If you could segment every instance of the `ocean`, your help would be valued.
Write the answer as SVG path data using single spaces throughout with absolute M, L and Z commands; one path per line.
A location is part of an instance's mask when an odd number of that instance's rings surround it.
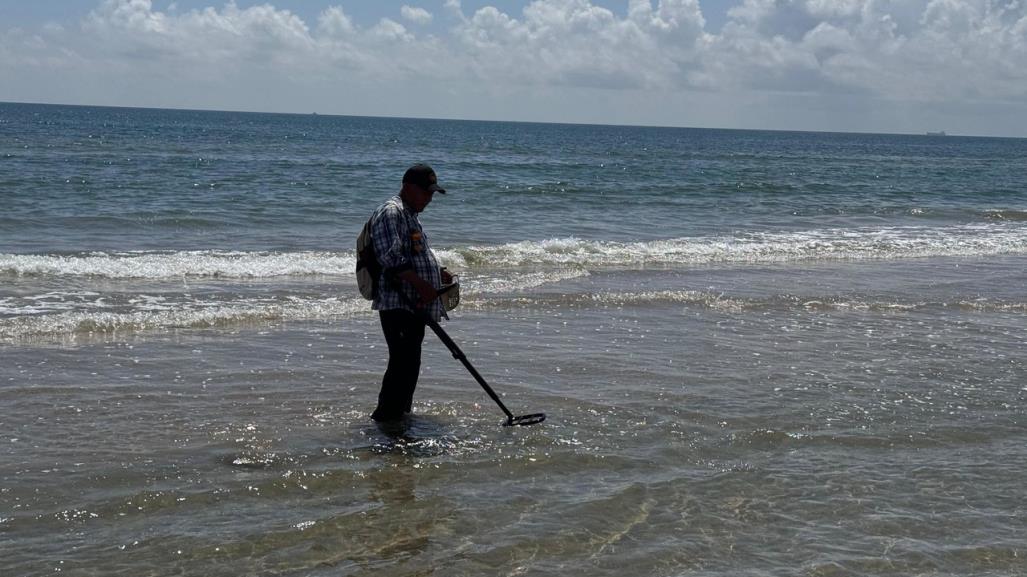
M 4 576 L 284 575 L 737 576 L 1024 575 L 1027 568 L 1027 140 L 946 136 L 812 133 L 484 122 L 4 104 L 0 110 L 0 569 Z M 436 196 L 421 218 L 441 261 L 460 276 L 462 302 L 443 326 L 515 414 L 545 412 L 548 420 L 532 427 L 503 427 L 504 415 L 430 331 L 412 420 L 402 436 L 370 422 L 387 353 L 377 318 L 355 289 L 354 240 L 373 209 L 397 191 L 403 171 L 414 162 L 429 162 L 449 194 Z

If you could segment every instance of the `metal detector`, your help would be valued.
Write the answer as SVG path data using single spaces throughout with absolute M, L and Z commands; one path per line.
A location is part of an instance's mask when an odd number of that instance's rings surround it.
M 541 423 L 546 419 L 545 413 L 538 413 L 516 416 L 507 408 L 495 392 L 473 366 L 458 346 L 441 327 L 438 323 L 431 318 L 425 311 L 419 309 L 404 292 L 399 281 L 395 279 L 394 286 L 404 300 L 427 324 L 451 352 L 454 358 L 460 361 L 490 397 L 506 415 L 507 419 L 503 426 L 526 426 Z M 459 285 L 452 284 L 439 290 L 439 296 Z

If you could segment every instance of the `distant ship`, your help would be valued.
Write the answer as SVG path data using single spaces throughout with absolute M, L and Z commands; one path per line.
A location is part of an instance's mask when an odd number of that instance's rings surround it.
M 925 134 L 928 136 L 939 136 L 943 137 L 947 135 L 945 131 L 942 131 L 934 132 L 929 131 Z

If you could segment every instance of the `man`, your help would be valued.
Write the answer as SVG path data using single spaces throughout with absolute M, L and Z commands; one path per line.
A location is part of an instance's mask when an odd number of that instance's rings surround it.
M 371 237 L 382 271 L 372 308 L 378 311 L 389 352 L 389 362 L 383 378 L 377 406 L 371 417 L 376 421 L 397 421 L 411 412 L 412 400 L 419 373 L 421 350 L 426 324 L 421 315 L 427 315 L 437 322 L 445 315 L 442 303 L 437 297 L 439 288 L 452 281 L 451 275 L 441 269 L 417 217 L 431 201 L 435 193 L 444 193 L 432 168 L 424 164 L 415 164 L 404 173 L 400 192 L 377 208 L 371 218 Z M 407 303 L 415 303 L 417 311 Z

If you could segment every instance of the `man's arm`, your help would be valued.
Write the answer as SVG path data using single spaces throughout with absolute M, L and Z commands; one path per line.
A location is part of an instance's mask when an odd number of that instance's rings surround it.
M 431 302 L 437 297 L 437 293 L 432 284 L 418 276 L 404 250 L 404 228 L 401 223 L 403 217 L 395 208 L 384 210 L 379 218 L 372 222 L 372 239 L 378 260 L 389 282 L 390 275 L 412 285 L 418 293 L 420 306 L 425 306 Z
M 417 291 L 420 298 L 419 305 L 426 306 L 438 297 L 437 290 L 427 281 L 423 279 L 415 273 L 412 268 L 397 272 L 396 277 L 414 286 Z

